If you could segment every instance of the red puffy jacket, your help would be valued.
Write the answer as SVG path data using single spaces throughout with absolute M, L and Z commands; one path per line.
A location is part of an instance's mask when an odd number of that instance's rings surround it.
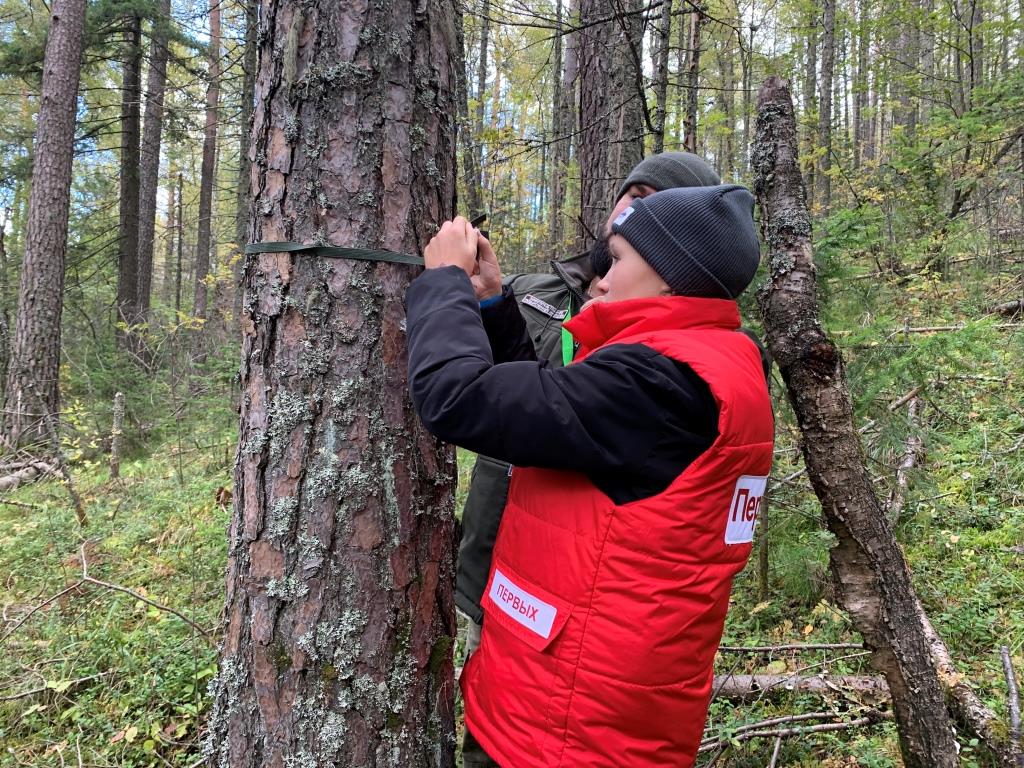
M 462 678 L 467 727 L 497 763 L 508 768 L 540 766 L 689 766 L 695 761 L 710 698 L 714 657 L 721 637 L 733 577 L 747 563 L 754 523 L 772 461 L 773 418 L 758 349 L 736 329 L 740 321 L 734 301 L 672 298 L 622 327 L 609 312 L 584 312 L 568 325 L 583 347 L 582 357 L 605 343 L 641 343 L 691 367 L 709 386 L 719 406 L 719 437 L 661 494 L 617 506 L 580 473 L 516 467 L 483 603 L 486 618 L 481 646 L 468 662 Z M 623 418 L 629 418 L 628 403 L 623 403 Z

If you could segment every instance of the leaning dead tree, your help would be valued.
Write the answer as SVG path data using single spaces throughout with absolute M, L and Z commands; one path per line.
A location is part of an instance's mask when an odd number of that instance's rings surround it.
M 770 277 L 760 297 L 769 348 L 781 371 L 803 437 L 802 449 L 811 483 L 821 503 L 825 524 L 838 540 L 830 554 L 830 566 L 843 604 L 872 654 L 872 665 L 885 677 L 891 694 L 903 759 L 907 768 L 939 768 L 959 765 L 952 723 L 918 609 L 918 603 L 906 562 L 866 470 L 841 356 L 819 321 L 810 223 L 798 164 L 796 124 L 788 86 L 780 77 L 769 78 L 759 92 L 757 128 L 753 152 L 755 191 L 761 209 L 763 234 L 770 254 Z
M 385 255 L 356 248 L 416 254 L 453 210 L 455 195 L 455 94 L 453 5 L 443 0 L 385 0 L 364 6 L 321 0 L 268 0 L 262 6 L 252 143 L 251 245 L 244 271 L 240 436 L 228 557 L 226 623 L 210 722 L 207 763 L 225 768 L 276 766 L 451 767 L 454 763 L 454 526 L 452 490 L 456 471 L 453 453 L 424 432 L 407 399 L 404 290 L 418 270 L 405 264 L 355 260 Z M 348 247 L 341 253 L 312 246 Z

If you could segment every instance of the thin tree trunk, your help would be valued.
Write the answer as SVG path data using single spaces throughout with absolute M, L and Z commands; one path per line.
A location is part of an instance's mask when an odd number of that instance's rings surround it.
M 854 78 L 853 133 L 853 169 L 860 169 L 862 159 L 867 157 L 866 145 L 868 134 L 867 122 L 868 86 L 868 55 L 870 39 L 869 16 L 870 0 L 859 0 L 857 29 L 856 62 Z
M 555 77 L 552 153 L 552 189 L 550 199 L 550 249 L 552 258 L 559 258 L 565 246 L 566 230 L 564 219 L 568 181 L 568 172 L 572 149 L 575 125 L 578 60 L 577 53 L 578 33 L 560 34 L 565 30 L 563 0 L 557 0 L 557 58 L 561 62 Z M 578 5 L 574 0 L 569 7 L 570 24 L 576 24 Z
M 156 202 L 159 177 L 161 140 L 168 54 L 168 43 L 170 20 L 170 0 L 159 0 L 151 34 L 150 65 L 147 80 L 147 90 L 140 158 L 139 180 L 139 245 L 137 263 L 137 298 L 139 321 L 146 321 L 150 309 L 155 240 Z
M 114 398 L 111 434 L 111 445 L 109 465 L 110 479 L 119 479 L 123 440 L 123 424 L 125 412 L 124 393 L 117 392 Z
M 174 297 L 176 314 L 180 314 L 181 308 L 183 273 L 184 220 L 183 215 L 183 174 L 179 171 L 177 179 L 178 189 L 177 199 L 178 203 L 178 209 L 177 226 L 178 230 L 176 259 L 174 283 L 175 289 Z
M 121 148 L 120 171 L 117 321 L 130 327 L 139 321 L 138 270 L 139 244 L 141 68 L 142 64 L 141 23 L 138 15 L 131 14 L 125 18 L 126 45 L 124 52 L 121 115 Z M 118 333 L 119 343 L 126 344 L 132 332 L 128 330 Z
M 177 226 L 176 219 L 176 187 L 177 179 L 172 165 L 169 170 L 167 189 L 168 205 L 165 232 L 166 238 L 161 287 L 161 296 L 165 303 L 169 303 L 172 297 L 172 288 L 174 284 L 174 275 L 173 264 L 175 248 L 175 239 Z
M 450 766 L 454 764 L 454 690 L 452 652 L 455 637 L 453 508 L 454 454 L 422 429 L 408 401 L 403 300 L 414 267 L 323 258 L 313 255 L 263 253 L 246 260 L 241 377 L 242 405 L 228 556 L 226 624 L 213 700 L 207 753 L 218 768 L 269 766 Z M 442 221 L 452 215 L 455 196 L 455 33 L 453 4 L 403 0 L 361 7 L 327 0 L 277 0 L 263 6 L 268 20 L 261 34 L 253 136 L 252 241 L 326 242 L 418 253 Z M 318 65 L 324 61 L 350 62 L 343 78 Z
M 818 151 L 820 152 L 816 177 L 817 188 L 816 199 L 823 213 L 827 216 L 831 203 L 831 178 L 830 174 L 832 149 L 832 119 L 835 40 L 835 26 L 836 0 L 822 0 L 821 70 L 819 84 L 818 123 Z
M 221 57 L 220 46 L 221 33 L 220 0 L 210 0 L 209 11 L 210 34 L 209 49 L 209 62 L 203 149 L 200 179 L 200 192 L 196 249 L 193 315 L 200 320 L 206 320 L 208 311 L 208 293 L 207 278 L 210 267 L 211 234 L 218 120 Z
M 760 206 L 764 236 L 773 259 L 770 283 L 761 295 L 761 305 L 770 351 L 778 364 L 801 427 L 804 459 L 828 529 L 838 538 L 829 560 L 842 602 L 872 653 L 872 663 L 886 677 L 892 697 L 904 764 L 910 768 L 941 768 L 959 765 L 952 726 L 924 629 L 916 614 L 917 599 L 908 567 L 864 466 L 841 356 L 819 322 L 809 216 L 800 189 L 795 119 L 788 88 L 780 78 L 772 77 L 762 87 L 758 103 L 759 117 L 755 151 L 755 189 Z
M 686 69 L 687 91 L 687 104 L 683 128 L 683 149 L 693 153 L 697 152 L 697 131 L 698 93 L 701 49 L 701 32 L 705 17 L 700 7 L 694 9 L 690 15 L 690 22 Z
M 238 249 L 233 266 L 233 312 L 234 326 L 236 333 L 242 310 L 242 288 L 241 283 L 245 259 L 244 248 L 248 241 L 248 226 L 251 197 L 251 176 L 250 141 L 255 93 L 257 58 L 258 9 L 255 0 L 244 0 L 245 30 L 243 60 L 243 80 L 240 109 L 242 124 L 239 141 L 239 167 L 236 198 L 235 241 Z
M 819 25 L 817 0 L 810 5 L 805 44 L 805 70 L 802 82 L 803 110 L 803 122 L 805 126 L 804 148 L 811 161 L 806 163 L 804 182 L 809 209 L 814 210 L 816 186 L 816 178 L 814 156 L 816 144 L 816 133 L 813 127 L 817 119 L 817 90 L 818 86 L 817 65 L 818 30 Z
M 455 7 L 457 40 L 455 52 L 457 56 L 456 73 L 456 87 L 459 116 L 457 131 L 460 149 L 459 155 L 462 162 L 462 178 L 466 199 L 462 212 L 469 217 L 475 216 L 484 210 L 480 182 L 480 170 L 478 164 L 478 148 L 479 134 L 475 130 L 475 123 L 470 120 L 468 104 L 468 83 L 465 56 L 464 19 L 460 6 Z M 560 45 L 560 38 L 556 36 L 555 41 L 556 47 Z
M 482 0 L 481 11 L 481 35 L 478 62 L 476 90 L 476 103 L 474 133 L 473 137 L 475 152 L 475 161 L 474 166 L 478 175 L 475 181 L 476 190 L 480 190 L 481 198 L 484 184 L 483 163 L 483 136 L 488 68 L 488 57 L 490 22 L 490 0 Z
M 660 23 L 656 34 L 658 43 L 654 60 L 653 88 L 655 95 L 655 105 L 653 144 L 653 153 L 657 154 L 664 151 L 665 135 L 669 53 L 670 53 L 672 0 L 663 0 Z
M 733 51 L 723 46 L 719 54 L 719 66 L 722 73 L 722 90 L 719 97 L 725 119 L 725 126 L 720 174 L 723 180 L 735 178 L 735 141 L 736 135 L 735 95 L 734 91 L 736 86 L 734 59 Z
M 742 77 L 743 81 L 743 147 L 744 167 L 749 173 L 750 167 L 751 137 L 751 128 L 753 121 L 752 109 L 754 37 L 758 27 L 751 22 L 748 26 L 749 35 L 746 44 L 745 55 L 740 56 L 743 63 Z M 742 30 L 736 30 L 742 53 L 744 47 L 740 37 Z
M 53 0 L 50 9 L 50 26 L 46 43 L 34 148 L 31 189 L 19 287 L 19 297 L 13 345 L 4 394 L 3 431 L 9 447 L 46 440 L 47 430 L 44 417 L 59 410 L 58 376 L 60 357 L 61 321 L 77 95 L 80 76 L 86 0 Z

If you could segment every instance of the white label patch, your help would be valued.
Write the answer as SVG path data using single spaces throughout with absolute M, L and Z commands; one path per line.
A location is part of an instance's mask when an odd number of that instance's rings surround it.
M 744 475 L 738 479 L 728 513 L 728 518 L 725 539 L 726 545 L 743 544 L 752 542 L 755 524 L 765 490 L 768 478 L 763 476 L 748 476 Z
M 562 320 L 566 317 L 567 311 L 561 310 L 537 297 L 532 294 L 527 294 L 523 299 L 523 303 L 536 309 L 546 315 L 555 319 Z
M 557 609 L 532 595 L 516 585 L 496 567 L 489 594 L 489 597 L 496 606 L 517 622 L 546 640 L 549 636 L 557 614 Z
M 630 215 L 634 212 L 634 208 L 631 206 L 622 211 L 618 216 L 613 223 L 614 226 L 619 226 L 627 220 Z

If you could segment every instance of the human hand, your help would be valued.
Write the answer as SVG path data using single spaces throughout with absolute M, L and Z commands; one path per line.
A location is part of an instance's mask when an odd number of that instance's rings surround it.
M 449 266 L 458 266 L 471 276 L 476 272 L 476 261 L 479 233 L 464 217 L 458 216 L 454 220 L 445 222 L 423 251 L 424 262 L 427 269 Z
M 476 263 L 476 270 L 470 277 L 478 301 L 483 301 L 498 295 L 502 292 L 502 277 L 499 264 L 488 239 L 481 234 L 478 239 L 478 257 Z

